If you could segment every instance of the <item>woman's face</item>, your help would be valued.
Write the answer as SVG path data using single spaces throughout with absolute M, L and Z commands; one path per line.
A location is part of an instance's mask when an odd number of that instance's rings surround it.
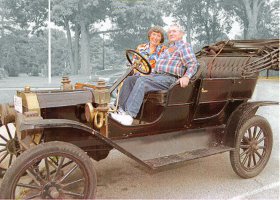
M 152 32 L 150 36 L 150 43 L 153 45 L 157 45 L 155 46 L 159 45 L 162 38 L 161 39 L 161 34 L 156 32 Z

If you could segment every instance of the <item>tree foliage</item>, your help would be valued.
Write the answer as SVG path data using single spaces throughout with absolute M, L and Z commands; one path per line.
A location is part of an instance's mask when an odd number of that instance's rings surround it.
M 63 0 L 55 0 L 53 4 L 53 18 L 57 26 L 62 26 L 66 29 L 67 33 L 68 41 L 68 45 L 71 50 L 69 52 L 70 57 L 73 61 L 70 62 L 76 65 L 78 64 L 77 58 L 79 50 L 79 45 L 74 45 L 76 50 L 73 50 L 72 38 L 70 30 L 72 25 L 76 31 L 75 30 L 75 34 L 76 44 L 79 43 L 78 39 L 80 38 L 81 51 L 80 53 L 81 57 L 81 61 L 80 74 L 88 74 L 90 63 L 90 51 L 89 46 L 91 26 L 95 23 L 101 22 L 105 19 L 108 14 L 110 10 L 110 0 Z M 75 66 L 71 69 L 76 69 L 80 67 Z
M 183 0 L 156 0 L 152 1 L 136 0 L 52 0 L 52 20 L 59 29 L 52 28 L 52 59 L 53 73 L 57 75 L 69 73 L 75 74 L 79 72 L 83 74 L 110 67 L 120 67 L 125 64 L 124 55 L 126 49 L 134 49 L 138 44 L 147 42 L 147 32 L 150 27 L 156 25 L 165 26 L 163 17 L 170 16 L 186 29 L 187 41 L 199 47 L 221 40 L 227 39 L 232 24 L 235 19 L 241 24 L 240 28 L 243 32 L 242 38 L 246 39 L 259 38 L 279 38 L 279 0 L 203 0 L 199 1 Z M 33 75 L 39 75 L 42 71 L 46 75 L 47 63 L 47 34 L 48 0 L 0 0 L 0 71 L 6 70 L 11 76 L 15 76 L 23 71 Z M 96 27 L 101 23 L 106 21 L 109 28 L 105 32 Z
M 279 1 L 275 1 L 270 4 L 268 4 L 264 5 L 263 10 L 263 11 L 260 15 L 259 19 L 260 19 L 257 24 L 257 38 L 268 38 L 266 39 L 273 38 L 279 38 L 279 21 L 280 23 L 279 14 Z
M 48 1 L 44 0 L 35 0 L 37 1 L 31 0 L 3 0 L 3 5 L 5 9 L 6 9 L 8 13 L 9 19 L 13 21 L 17 24 L 22 28 L 26 29 L 31 28 L 32 32 L 41 31 L 42 29 L 43 28 L 47 26 L 47 22 L 46 22 L 48 14 Z
M 113 42 L 114 48 L 123 49 L 127 49 L 136 48 L 136 44 L 137 45 L 141 43 L 147 42 L 147 32 L 150 27 L 156 25 L 161 26 L 165 25 L 162 18 L 163 14 L 160 8 L 159 1 L 146 1 L 137 0 L 133 1 L 114 1 L 112 5 L 112 12 L 110 16 L 115 28 L 121 30 L 111 34 Z
M 168 2 L 163 1 L 162 5 L 163 3 L 162 9 L 166 11 L 166 14 L 172 17 L 184 27 L 186 31 L 186 36 L 187 34 L 186 40 L 191 44 L 194 38 L 193 35 L 196 25 L 194 22 L 194 18 L 196 10 L 199 9 L 201 3 L 200 1 L 184 0 L 176 0 L 174 1 L 166 1 Z
M 16 76 L 20 73 L 24 73 L 28 72 L 33 74 L 31 75 L 38 75 L 42 63 L 47 63 L 47 57 L 45 53 L 47 52 L 47 45 L 42 36 L 38 37 L 37 36 L 29 37 L 28 35 L 28 31 L 19 30 L 7 35 L 3 38 L 1 38 L 1 42 L 0 51 L 2 52 L 0 58 L 2 67 L 8 72 L 9 76 Z
M 232 20 L 228 15 L 227 13 L 221 11 L 221 8 L 215 2 L 215 0 L 202 0 L 197 8 L 194 13 L 194 19 L 193 19 L 195 26 L 194 25 L 195 40 L 203 46 L 209 44 L 214 43 L 221 40 L 226 40 L 228 39 L 227 35 L 229 32 L 231 28 Z
M 231 13 L 240 22 L 243 27 L 243 33 L 244 39 L 254 39 L 259 38 L 260 35 L 258 34 L 260 26 L 260 22 L 264 21 L 266 17 L 267 14 L 271 16 L 274 16 L 275 19 L 279 21 L 279 16 L 276 14 L 275 16 L 271 11 L 274 9 L 272 5 L 276 3 L 279 4 L 279 2 L 275 1 L 275 2 L 268 0 L 237 0 L 233 1 L 229 0 L 219 0 L 220 5 L 224 8 L 226 12 Z M 268 21 L 266 21 L 270 24 L 272 22 Z
M 229 33 L 232 20 L 227 13 L 221 11 L 221 9 L 215 0 L 203 0 L 199 1 L 183 0 L 177 0 L 173 1 L 168 1 L 165 7 L 168 12 L 166 13 L 171 16 L 185 28 L 186 32 L 187 38 L 186 38 L 189 43 L 195 43 L 200 46 L 215 42 L 218 40 L 227 39 L 226 33 Z

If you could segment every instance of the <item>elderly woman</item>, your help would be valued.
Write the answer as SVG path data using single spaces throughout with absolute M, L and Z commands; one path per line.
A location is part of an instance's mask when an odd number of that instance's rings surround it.
M 164 32 L 162 28 L 160 27 L 157 26 L 150 28 L 148 32 L 148 38 L 149 42 L 148 43 L 140 44 L 137 48 L 136 50 L 148 60 L 153 70 L 154 66 L 155 68 L 156 61 L 159 56 L 166 48 L 167 47 L 163 45 L 164 39 Z
M 166 48 L 167 47 L 163 45 L 164 39 L 164 32 L 162 28 L 157 26 L 150 28 L 148 32 L 148 38 L 149 42 L 142 44 L 138 45 L 137 49 L 136 50 L 148 60 L 151 65 L 152 69 L 152 73 L 153 72 L 153 68 L 156 66 L 156 62 L 159 56 Z M 124 83 L 119 95 L 119 108 L 118 112 L 121 113 L 119 114 L 124 113 L 123 109 L 125 106 L 128 96 L 127 94 L 122 91 L 128 91 L 130 87 L 132 88 L 139 77 L 139 73 L 135 71 L 135 75 L 132 76 L 128 76 L 124 81 Z

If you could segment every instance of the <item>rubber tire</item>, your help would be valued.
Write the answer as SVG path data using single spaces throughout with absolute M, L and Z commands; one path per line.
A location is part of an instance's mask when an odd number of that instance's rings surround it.
M 233 169 L 236 174 L 242 178 L 246 179 L 254 177 L 261 173 L 261 172 L 265 167 L 270 157 L 272 149 L 273 141 L 273 137 L 271 128 L 269 123 L 265 118 L 261 116 L 256 115 L 244 121 L 239 130 L 236 130 L 235 150 L 234 148 L 234 150 L 230 152 L 230 161 Z M 262 128 L 263 132 L 266 132 L 268 144 L 267 149 L 265 156 L 261 162 L 259 166 L 252 170 L 248 171 L 245 170 L 240 162 L 239 156 L 240 142 L 243 136 L 243 133 L 249 129 L 251 127 L 256 126 L 256 125 Z
M 85 169 L 89 179 L 88 190 L 89 188 L 88 195 L 84 198 L 89 199 L 93 199 L 96 194 L 97 180 L 96 171 L 93 166 L 93 164 L 90 159 L 88 155 L 81 149 L 74 145 L 66 142 L 55 141 L 53 142 L 49 142 L 40 144 L 22 153 L 9 168 L 4 176 L 0 189 L 1 193 L 0 195 L 0 199 L 14 199 L 12 195 L 13 186 L 16 182 L 18 178 L 22 173 L 21 172 L 24 167 L 28 165 L 30 161 L 47 154 L 51 153 L 55 153 L 57 152 L 72 156 L 80 162 L 79 164 L 82 164 Z

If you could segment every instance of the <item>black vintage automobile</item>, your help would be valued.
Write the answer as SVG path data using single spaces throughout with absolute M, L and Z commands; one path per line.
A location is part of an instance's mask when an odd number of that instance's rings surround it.
M 110 117 L 109 113 L 116 110 L 115 106 L 110 106 L 110 95 L 120 86 L 122 82 L 135 68 L 143 74 L 149 74 L 151 70 L 148 62 L 140 54 L 133 50 L 127 50 L 127 59 L 131 64 L 129 70 L 110 87 L 103 80 L 93 84 L 83 83 L 76 83 L 74 88 L 67 77 L 63 77 L 61 90 L 35 91 L 26 86 L 23 91 L 18 91 L 13 104 L 1 104 L 1 121 L 5 134 L 0 135 L 0 167 L 7 170 L 4 176 L 0 191 L 0 198 L 20 199 L 45 198 L 95 198 L 96 192 L 97 176 L 90 157 L 97 161 L 106 158 L 111 149 L 116 149 L 149 169 L 154 170 L 186 161 L 229 151 L 231 164 L 236 174 L 243 178 L 250 178 L 259 174 L 267 164 L 272 150 L 273 136 L 269 123 L 266 119 L 255 114 L 260 106 L 277 105 L 279 102 L 265 101 L 254 102 L 249 101 L 255 89 L 259 72 L 266 69 L 272 69 L 279 70 L 279 40 L 232 40 L 219 42 L 213 45 L 205 47 L 196 54 L 200 64 L 199 69 L 186 88 L 181 88 L 178 84 L 174 84 L 169 90 L 147 93 L 139 114 L 131 126 L 125 126 L 117 122 Z M 140 57 L 135 63 L 131 62 L 131 56 Z

